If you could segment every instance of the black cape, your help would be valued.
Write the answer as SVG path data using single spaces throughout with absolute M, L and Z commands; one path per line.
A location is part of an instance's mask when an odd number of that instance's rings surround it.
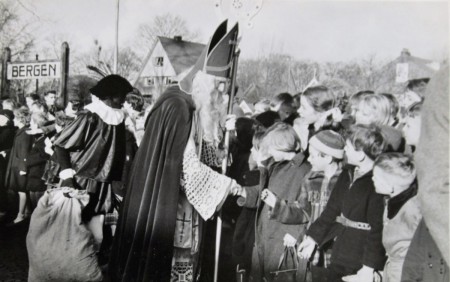
M 182 158 L 189 136 L 195 107 L 191 97 L 183 92 L 176 85 L 166 90 L 156 102 L 148 117 L 144 136 L 135 157 L 123 205 L 120 212 L 119 219 L 112 250 L 109 268 L 112 281 L 170 281 L 173 246 L 178 198 L 180 190 L 180 178 L 182 170 Z
M 77 173 L 77 177 L 82 178 L 95 180 L 94 182 L 102 182 L 109 183 L 115 180 L 120 180 L 122 175 L 123 166 L 125 161 L 125 126 L 123 121 L 117 125 L 111 125 L 106 123 L 95 113 L 84 110 L 78 114 L 77 118 L 66 126 L 55 141 L 55 151 L 62 170 L 68 168 L 73 168 Z M 82 187 L 89 191 L 89 187 Z M 89 185 L 95 185 L 93 182 Z

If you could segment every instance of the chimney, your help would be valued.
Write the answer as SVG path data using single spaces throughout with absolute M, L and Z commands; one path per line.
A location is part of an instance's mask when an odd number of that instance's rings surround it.
M 174 36 L 174 40 L 177 41 L 182 41 L 182 36 Z
M 404 48 L 403 48 L 401 52 L 401 56 L 403 57 L 407 56 L 411 56 L 411 54 L 409 50 L 410 49 Z

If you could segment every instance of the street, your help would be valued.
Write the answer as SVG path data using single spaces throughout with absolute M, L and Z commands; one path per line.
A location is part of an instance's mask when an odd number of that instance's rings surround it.
M 25 220 L 20 223 L 15 225 L 9 225 L 0 223 L 0 281 L 5 282 L 27 281 L 28 267 L 28 259 L 26 247 L 26 236 L 29 224 L 29 220 Z

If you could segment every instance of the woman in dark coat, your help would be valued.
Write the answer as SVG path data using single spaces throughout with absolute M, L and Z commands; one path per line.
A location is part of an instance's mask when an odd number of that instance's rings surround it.
M 5 186 L 5 179 L 7 166 L 11 150 L 13 145 L 14 139 L 15 134 L 17 129 L 14 125 L 13 121 L 14 119 L 14 115 L 12 111 L 8 110 L 0 110 L 0 214 L 2 217 L 5 213 L 7 208 L 7 194 Z
M 32 136 L 35 138 L 32 147 L 25 162 L 27 169 L 27 182 L 26 187 L 30 197 L 32 208 L 33 210 L 35 208 L 40 197 L 42 196 L 46 189 L 46 185 L 44 180 L 42 178 L 45 169 L 45 165 L 50 156 L 45 152 L 45 138 L 48 136 L 42 134 Z M 30 128 L 31 130 L 36 129 L 45 125 L 48 121 L 47 115 L 43 113 L 35 113 L 31 115 Z
M 19 210 L 17 216 L 14 221 L 15 224 L 25 219 L 26 199 L 26 183 L 27 179 L 26 174 L 27 169 L 26 166 L 26 160 L 33 144 L 33 136 L 27 134 L 26 132 L 30 119 L 30 114 L 27 108 L 23 107 L 14 111 L 15 118 L 14 119 L 14 124 L 19 128 L 14 138 L 14 143 L 9 160 L 8 165 L 5 183 L 8 188 L 19 193 Z

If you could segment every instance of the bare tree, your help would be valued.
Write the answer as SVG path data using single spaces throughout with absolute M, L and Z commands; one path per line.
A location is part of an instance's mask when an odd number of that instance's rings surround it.
M 11 53 L 13 57 L 18 56 L 22 56 L 26 54 L 33 46 L 35 40 L 32 31 L 32 22 L 21 19 L 18 15 L 16 2 L 8 1 L 0 1 L 0 47 L 3 52 L 4 47 L 9 47 L 11 49 Z
M 77 74 L 88 74 L 97 78 L 101 78 L 96 73 L 88 71 L 87 66 L 93 66 L 101 70 L 105 75 L 112 74 L 113 56 L 113 47 L 104 48 L 98 40 L 94 40 L 92 47 L 87 51 L 75 57 L 74 67 L 77 71 Z M 142 61 L 136 53 L 129 47 L 122 47 L 119 51 L 117 75 L 118 74 L 132 81 L 138 73 Z
M 138 48 L 138 50 L 143 50 L 138 54 L 145 56 L 150 50 L 154 44 L 157 36 L 171 37 L 176 36 L 182 36 L 184 40 L 191 41 L 197 40 L 199 36 L 199 32 L 195 32 L 191 31 L 187 24 L 185 20 L 179 16 L 174 15 L 167 13 L 167 14 L 156 16 L 151 23 L 141 24 L 138 29 L 138 37 L 136 40 L 136 45 Z

